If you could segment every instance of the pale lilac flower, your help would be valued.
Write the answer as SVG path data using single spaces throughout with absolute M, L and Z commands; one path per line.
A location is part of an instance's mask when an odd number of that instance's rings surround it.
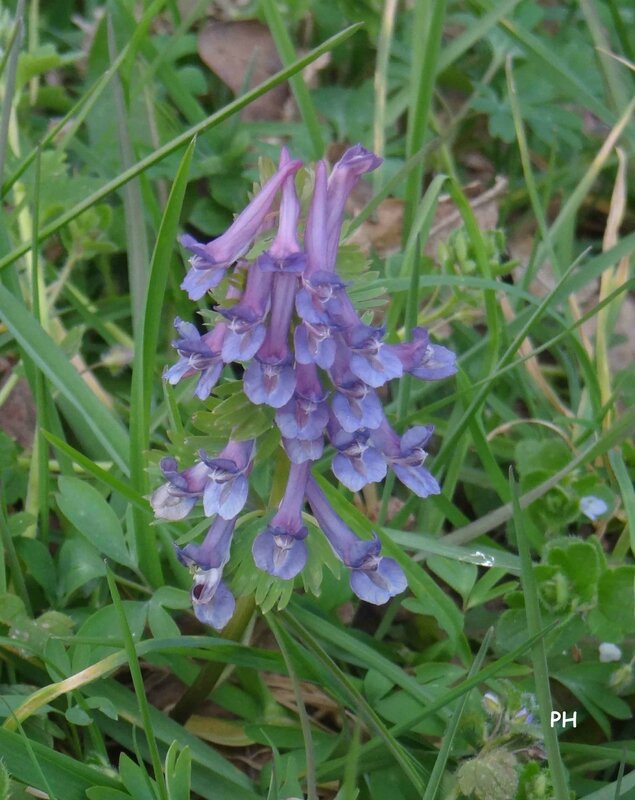
M 208 397 L 219 378 L 224 365 L 221 350 L 226 330 L 225 323 L 221 323 L 215 327 L 213 331 L 201 335 L 193 324 L 185 322 L 178 317 L 174 320 L 174 325 L 180 337 L 172 342 L 172 346 L 176 349 L 179 355 L 179 360 L 171 367 L 165 371 L 163 376 L 170 384 L 175 385 L 182 379 L 200 373 L 195 393 L 199 399 L 204 400 Z
M 348 433 L 332 423 L 329 427 L 330 439 L 337 452 L 332 462 L 332 471 L 341 483 L 353 492 L 358 492 L 369 483 L 381 481 L 385 477 L 387 470 L 386 462 L 380 451 L 375 448 L 370 441 L 370 431 L 363 429 Z
M 295 300 L 296 309 L 299 317 L 304 321 L 314 324 L 324 324 L 341 328 L 359 323 L 359 319 L 354 310 L 351 315 L 351 306 L 345 291 L 346 284 L 333 272 L 317 271 L 308 276 L 304 276 L 301 289 L 297 293 Z
M 297 274 L 303 272 L 306 264 L 306 257 L 297 240 L 297 231 L 300 212 L 300 205 L 295 188 L 295 177 L 292 173 L 284 182 L 282 192 L 282 198 L 280 206 L 278 231 L 270 247 L 257 258 L 257 263 L 264 272 L 279 272 Z M 279 167 L 282 169 L 291 161 L 287 151 L 283 147 Z
M 291 463 L 296 464 L 300 464 L 309 461 L 314 462 L 322 456 L 324 448 L 324 437 L 321 435 L 313 440 L 289 439 L 283 438 L 283 445 Z
M 304 243 L 306 254 L 306 268 L 304 274 L 306 278 L 319 271 L 331 271 L 336 264 L 326 262 L 327 254 L 326 229 L 327 209 L 326 203 L 327 195 L 327 166 L 325 161 L 317 161 L 315 169 L 315 176 L 313 192 L 307 215 L 304 238 Z
M 354 380 L 338 385 L 332 401 L 332 410 L 343 430 L 352 433 L 362 428 L 373 429 L 378 428 L 385 417 L 381 403 L 376 393 L 362 381 Z
M 272 275 L 262 270 L 257 262 L 249 268 L 244 293 L 238 303 L 230 307 L 217 307 L 217 311 L 227 319 L 227 329 L 223 340 L 222 351 L 223 360 L 228 363 L 234 361 L 248 361 L 253 358 L 263 343 L 266 335 L 266 326 L 264 322 L 269 307 L 272 283 Z
M 233 595 L 222 580 L 223 569 L 229 559 L 231 542 L 236 519 L 226 520 L 218 516 L 208 531 L 201 546 L 191 543 L 182 548 L 176 547 L 177 556 L 183 565 L 194 569 L 194 583 L 191 594 L 194 613 L 200 621 L 219 630 L 225 627 L 235 611 L 235 601 Z
M 266 404 L 275 408 L 282 408 L 291 398 L 295 389 L 296 379 L 288 344 L 289 331 L 297 280 L 293 274 L 278 273 L 274 275 L 271 312 L 266 337 L 255 358 L 245 373 L 243 383 L 245 394 L 254 404 Z
M 380 426 L 385 418 L 384 412 L 380 401 L 374 390 L 366 383 L 355 376 L 350 370 L 350 353 L 344 343 L 340 342 L 334 362 L 329 372 L 330 377 L 336 389 L 332 402 L 332 410 L 340 425 L 346 431 L 351 433 L 363 428 L 374 429 Z
M 301 167 L 302 161 L 288 161 L 265 183 L 260 191 L 237 217 L 225 233 L 205 245 L 198 243 L 190 236 L 182 237 L 181 243 L 194 254 L 190 261 L 191 267 L 181 286 L 192 300 L 197 300 L 204 296 L 207 291 L 217 286 L 223 278 L 225 270 L 247 253 L 273 204 L 276 195 L 287 179 Z
M 381 165 L 384 160 L 359 144 L 346 150 L 339 161 L 335 165 L 328 180 L 326 229 L 327 233 L 328 249 L 327 261 L 334 264 L 337 256 L 337 251 L 345 207 L 348 197 L 362 175 L 372 171 Z
M 381 545 L 376 537 L 372 540 L 361 540 L 348 528 L 331 507 L 322 491 L 313 478 L 308 478 L 306 490 L 306 495 L 316 520 L 338 558 L 351 570 L 350 585 L 356 595 L 367 602 L 379 605 L 384 603 L 407 588 L 407 582 L 401 566 L 393 559 L 380 556 Z
M 252 552 L 256 566 L 274 576 L 285 579 L 292 579 L 303 569 L 307 558 L 307 549 L 304 541 L 308 532 L 302 521 L 302 510 L 306 485 L 310 469 L 310 461 L 300 464 L 292 464 L 290 470 L 286 489 L 278 510 L 264 532 L 257 536 L 252 547 Z
M 337 346 L 335 335 L 340 328 L 324 323 L 311 323 L 306 320 L 295 327 L 294 338 L 294 345 L 296 361 L 301 364 L 315 364 L 323 369 L 328 370 L 333 364 L 335 359 Z
M 456 361 L 456 355 L 444 346 L 430 344 L 427 328 L 417 327 L 412 330 L 412 341 L 394 345 L 385 344 L 385 349 L 395 354 L 401 362 L 404 371 L 422 380 L 439 380 L 455 374 L 457 370 Z
M 190 512 L 198 500 L 202 498 L 207 476 L 205 466 L 199 463 L 179 473 L 176 458 L 166 457 L 160 460 L 160 467 L 167 482 L 158 487 L 149 498 L 154 513 L 157 518 L 173 521 L 184 519 Z
M 422 465 L 427 456 L 424 446 L 430 438 L 434 429 L 432 425 L 424 426 L 416 426 L 410 429 L 400 437 L 385 420 L 381 426 L 372 432 L 371 436 L 373 444 L 381 451 L 389 465 L 399 480 L 421 498 L 440 493 L 440 488 L 437 481 Z
M 383 386 L 387 381 L 401 377 L 403 370 L 402 362 L 390 347 L 385 346 L 382 340 L 384 332 L 383 328 L 375 328 L 363 325 L 359 325 L 347 334 L 347 339 L 351 350 L 350 363 L 350 369 L 356 377 L 375 388 Z
M 277 411 L 275 419 L 282 436 L 288 439 L 314 440 L 320 437 L 325 429 L 329 418 L 328 408 L 325 401 L 326 397 L 319 380 L 315 366 L 311 364 L 306 365 L 300 364 L 296 366 L 296 388 L 294 394 L 287 404 Z
M 241 511 L 245 504 L 248 493 L 248 475 L 251 468 L 254 449 L 254 444 L 253 440 L 235 442 L 231 440 L 216 458 L 210 458 L 204 450 L 199 451 L 199 456 L 207 471 L 206 480 L 203 495 L 203 504 L 206 517 L 217 514 L 226 519 L 232 519 Z

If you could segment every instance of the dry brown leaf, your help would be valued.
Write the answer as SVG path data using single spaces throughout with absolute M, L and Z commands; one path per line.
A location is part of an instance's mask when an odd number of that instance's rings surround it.
M 0 408 L 0 428 L 23 448 L 28 449 L 32 447 L 33 439 L 36 423 L 36 413 L 34 401 L 28 383 L 21 377 L 17 382 Z M 0 390 L 10 378 L 11 380 L 12 370 L 11 362 L 5 358 L 0 358 Z
M 185 727 L 191 733 L 208 742 L 229 747 L 243 747 L 255 744 L 255 740 L 247 735 L 244 730 L 244 724 L 240 722 L 198 715 L 192 715 L 188 720 Z
M 400 250 L 403 224 L 403 201 L 393 198 L 387 198 L 378 207 L 372 218 L 363 222 L 349 240 L 359 245 L 364 252 L 369 253 L 372 248 L 383 258 Z M 479 181 L 467 185 L 464 189 L 481 230 L 490 230 L 496 228 L 498 221 L 498 200 L 507 190 L 507 179 L 498 176 L 492 188 L 485 190 Z M 447 239 L 450 233 L 462 224 L 460 213 L 448 195 L 441 195 L 431 230 L 425 246 L 425 253 L 433 259 L 436 255 L 439 242 Z M 364 195 L 355 195 L 353 202 L 353 210 L 359 211 L 368 198 Z
M 236 94 L 253 87 L 266 80 L 282 68 L 274 42 L 267 28 L 257 21 L 250 20 L 243 21 L 209 22 L 199 34 L 198 41 L 199 54 L 203 62 Z M 271 90 L 245 108 L 242 112 L 243 120 L 274 120 L 282 118 L 286 101 L 289 95 L 288 84 L 283 84 Z M 249 86 L 245 86 L 246 75 L 251 72 Z

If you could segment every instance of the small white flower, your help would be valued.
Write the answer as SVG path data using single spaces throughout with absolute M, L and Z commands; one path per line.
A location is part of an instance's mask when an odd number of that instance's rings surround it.
M 599 660 L 604 663 L 620 661 L 622 657 L 622 650 L 616 645 L 608 642 L 604 642 L 599 645 Z
M 579 505 L 581 512 L 591 520 L 594 521 L 608 510 L 608 504 L 602 499 L 591 495 L 581 497 Z

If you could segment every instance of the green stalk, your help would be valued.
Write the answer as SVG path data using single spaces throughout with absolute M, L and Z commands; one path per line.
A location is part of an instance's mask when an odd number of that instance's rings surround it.
M 436 759 L 435 763 L 423 796 L 423 800 L 435 800 L 449 757 L 453 741 L 455 736 L 469 696 L 466 691 L 452 715 Z M 490 628 L 484 637 L 474 660 L 468 672 L 468 680 L 476 675 L 480 670 L 488 650 L 495 629 Z
M 412 47 L 413 58 L 411 77 L 411 89 L 406 139 L 406 158 L 410 158 L 423 146 L 427 131 L 437 70 L 447 0 L 416 0 L 413 24 Z M 406 201 L 404 211 L 403 243 L 407 241 L 414 221 L 416 212 L 423 189 L 423 180 L 425 168 L 423 162 L 419 162 L 411 171 L 406 184 Z
M 141 716 L 152 763 L 154 775 L 158 788 L 160 800 L 169 800 L 165 783 L 159 751 L 150 715 L 150 708 L 145 692 L 143 677 L 134 641 L 127 620 L 124 607 L 113 575 L 110 569 L 107 569 L 106 575 L 113 603 L 118 616 L 132 680 Z
M 384 157 L 386 133 L 386 102 L 388 82 L 388 71 L 395 18 L 397 7 L 397 0 L 386 0 L 384 5 L 378 42 L 376 64 L 374 78 L 375 109 L 373 125 L 373 149 L 378 156 Z M 378 190 L 382 179 L 380 172 L 376 171 L 373 175 L 373 186 L 376 192 Z
M 48 410 L 49 397 L 45 377 L 39 369 L 35 371 L 35 394 L 37 421 L 34 437 L 34 450 L 33 457 L 37 470 L 37 507 L 36 514 L 39 518 L 40 537 L 45 545 L 48 541 L 49 511 L 49 484 L 50 478 L 48 458 L 48 444 L 43 435 L 43 430 L 48 426 Z M 32 213 L 33 245 L 31 256 L 31 286 L 33 310 L 34 315 L 43 327 L 47 328 L 46 287 L 38 265 L 40 265 L 38 240 L 39 220 L 39 205 L 41 161 L 38 153 L 35 163 L 34 190 L 34 201 Z
M 10 51 L 6 63 L 6 79 L 4 83 L 4 91 L 1 96 L 2 106 L 0 113 L 0 183 L 3 179 L 11 116 L 13 112 L 13 100 L 15 89 L 18 59 L 23 37 L 24 0 L 18 0 L 16 11 L 16 22 L 10 40 Z
M 202 667 L 197 677 L 191 685 L 183 694 L 172 710 L 170 716 L 176 721 L 184 725 L 192 714 L 199 708 L 216 686 L 226 668 L 226 663 L 211 661 Z M 255 605 L 254 596 L 238 598 L 235 613 L 223 632 L 223 638 L 231 642 L 240 642 L 244 635 L 253 616 Z
M 320 122 L 308 88 L 301 72 L 288 79 L 312 144 L 314 159 L 319 159 L 323 157 L 325 148 Z M 284 67 L 289 67 L 297 58 L 293 44 L 280 10 L 280 4 L 275 0 L 262 0 L 262 5 L 269 28 Z
M 289 677 L 291 680 L 305 745 L 307 795 L 309 800 L 318 800 L 316 774 L 315 753 L 310 722 L 302 696 L 292 661 L 284 640 L 284 635 L 272 614 L 267 614 L 266 619 L 275 638 L 285 663 Z

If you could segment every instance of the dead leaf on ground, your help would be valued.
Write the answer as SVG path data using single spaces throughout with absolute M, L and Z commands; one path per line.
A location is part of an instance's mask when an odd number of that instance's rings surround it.
M 36 413 L 34 401 L 26 379 L 20 378 L 0 408 L 0 428 L 23 448 L 31 450 L 36 424 Z M 13 367 L 10 361 L 5 358 L 0 358 L 0 389 L 11 379 Z
M 207 24 L 200 33 L 198 39 L 198 48 L 201 59 L 235 94 L 241 93 L 244 89 L 253 87 L 266 80 L 282 68 L 275 44 L 267 28 L 259 22 L 252 20 L 243 21 L 213 22 Z M 274 120 L 283 118 L 285 104 L 289 94 L 288 84 L 282 84 L 271 90 L 245 108 L 242 112 L 243 119 L 252 121 L 257 120 Z M 245 87 L 246 75 L 251 72 L 249 86 Z
M 382 258 L 400 251 L 403 225 L 403 201 L 395 198 L 387 198 L 378 207 L 373 217 L 363 222 L 349 240 L 359 245 L 364 252 L 369 253 L 373 248 Z M 479 181 L 469 184 L 463 188 L 481 230 L 491 230 L 496 228 L 498 223 L 498 201 L 507 189 L 507 179 L 499 176 L 492 187 L 484 190 L 483 186 Z M 451 232 L 461 226 L 462 222 L 460 213 L 448 195 L 440 195 L 434 221 L 424 249 L 425 253 L 432 258 L 436 257 L 439 242 L 446 240 Z M 364 188 L 353 199 L 353 211 L 359 212 L 368 200 L 368 189 Z

